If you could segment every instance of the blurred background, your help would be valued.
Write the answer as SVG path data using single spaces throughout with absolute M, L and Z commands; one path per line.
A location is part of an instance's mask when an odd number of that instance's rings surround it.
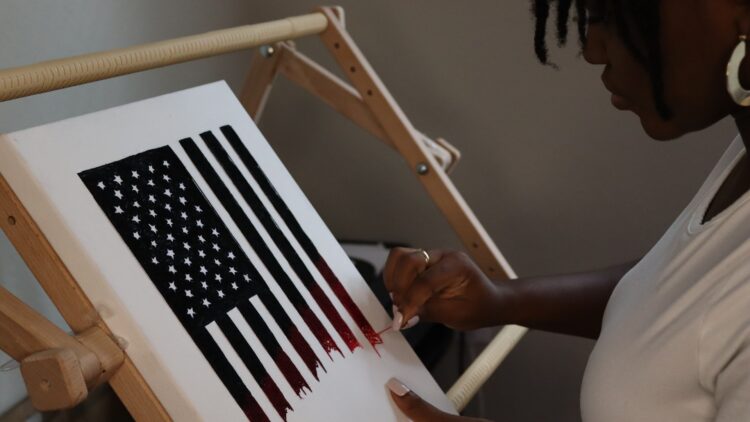
M 599 78 L 602 69 L 584 63 L 574 38 L 568 48 L 550 50 L 559 71 L 538 64 L 533 53 L 533 25 L 528 1 L 458 0 L 339 0 L 347 13 L 348 30 L 417 128 L 433 137 L 443 137 L 462 150 L 463 159 L 451 177 L 519 276 L 587 270 L 630 260 L 645 253 L 684 207 L 736 132 L 730 121 L 673 142 L 662 143 L 647 139 L 634 115 L 613 109 Z M 282 79 L 276 83 L 260 127 L 336 236 L 345 239 L 396 241 L 426 247 L 460 248 L 459 242 L 398 155 L 299 88 Z M 3 0 L 0 4 L 0 69 L 51 59 L 307 13 L 318 3 L 310 0 L 66 0 Z M 533 332 L 521 342 L 483 390 L 482 399 L 471 404 L 466 413 L 503 421 L 580 421 L 578 398 L 581 378 L 593 341 Z M 222 79 L 237 92 L 250 65 L 250 51 L 175 66 L 0 104 L 0 132 L 9 132 Z M 7 240 L 0 233 L 0 283 L 62 325 L 61 320 Z M 434 373 L 446 389 L 457 378 L 459 357 L 469 361 L 489 335 L 474 332 L 461 352 L 454 345 Z M 17 370 L 0 372 L 0 415 L 26 395 Z M 316 38 L 297 41 L 297 47 L 325 65 L 333 64 Z

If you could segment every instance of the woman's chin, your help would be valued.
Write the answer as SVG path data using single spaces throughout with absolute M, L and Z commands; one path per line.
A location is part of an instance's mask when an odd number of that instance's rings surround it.
M 659 117 L 646 117 L 639 115 L 642 127 L 648 136 L 657 141 L 668 141 L 676 139 L 685 134 L 684 130 L 680 129 L 673 123 L 669 121 L 666 121 Z

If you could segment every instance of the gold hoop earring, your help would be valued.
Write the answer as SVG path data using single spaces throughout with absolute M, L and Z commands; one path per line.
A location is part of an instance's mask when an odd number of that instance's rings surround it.
M 747 36 L 742 34 L 739 38 L 739 42 L 735 48 L 731 56 L 727 66 L 726 77 L 727 75 L 727 91 L 734 101 L 736 103 L 744 107 L 750 106 L 750 91 L 744 88 L 740 81 L 739 73 L 741 65 L 747 53 Z

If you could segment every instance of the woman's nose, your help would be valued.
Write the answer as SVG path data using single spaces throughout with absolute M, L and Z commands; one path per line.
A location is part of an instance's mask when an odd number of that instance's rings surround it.
M 608 59 L 607 54 L 605 38 L 605 31 L 601 24 L 591 24 L 588 28 L 586 42 L 583 51 L 583 56 L 586 61 L 592 64 L 599 65 L 604 65 L 608 63 Z

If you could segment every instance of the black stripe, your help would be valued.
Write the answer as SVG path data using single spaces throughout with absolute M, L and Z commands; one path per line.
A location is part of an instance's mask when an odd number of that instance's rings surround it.
M 220 128 L 221 132 L 228 141 L 259 186 L 291 231 L 306 253 L 314 260 L 320 258 L 321 255 L 312 241 L 307 235 L 295 217 L 251 153 L 245 146 L 243 142 L 231 126 L 227 125 Z
M 199 329 L 191 333 L 191 337 L 231 395 L 241 408 L 249 420 L 253 422 L 263 422 L 270 421 L 257 402 L 213 339 L 210 334 L 204 329 Z
M 292 268 L 336 330 L 352 351 L 360 345 L 356 338 L 333 305 L 328 297 L 322 290 L 302 260 L 292 246 L 252 188 L 213 133 L 209 131 L 200 135 L 207 146 L 262 224 Z
M 327 282 L 336 296 L 343 305 L 372 345 L 381 344 L 382 340 L 353 300 L 342 284 L 301 226 L 294 215 L 286 204 L 251 153 L 231 126 L 227 125 L 221 127 L 221 131 L 259 186 L 286 224 L 310 259 Z
M 237 308 L 276 364 L 295 392 L 299 396 L 302 391 L 306 388 L 310 391 L 310 388 L 296 367 L 291 361 L 288 355 L 283 349 L 258 312 L 249 300 L 238 304 Z
M 325 368 L 307 342 L 299 333 L 298 329 L 266 284 L 255 267 L 251 265 L 250 270 L 251 279 L 255 280 L 256 294 L 279 326 L 294 348 L 303 360 L 310 371 L 314 376 L 318 380 L 317 369 L 319 367 L 325 371 Z
M 312 311 L 289 277 L 284 271 L 248 217 L 193 140 L 187 137 L 179 142 L 206 182 L 239 228 L 279 286 L 288 298 L 329 356 L 331 351 L 336 350 L 340 352 L 330 335 L 317 317 Z
M 288 411 L 292 409 L 288 402 L 269 375 L 247 341 L 228 316 L 225 316 L 215 321 L 233 348 L 237 353 L 243 362 L 281 417 L 285 419 Z

